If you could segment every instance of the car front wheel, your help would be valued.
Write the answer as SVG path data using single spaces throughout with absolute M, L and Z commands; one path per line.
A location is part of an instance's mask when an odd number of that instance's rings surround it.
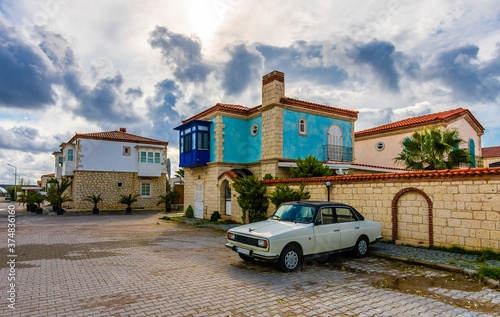
M 301 253 L 299 249 L 297 247 L 293 246 L 289 246 L 284 248 L 282 252 L 278 261 L 278 268 L 284 272 L 292 272 L 296 270 L 300 265 L 301 263 Z
M 355 252 L 356 256 L 360 258 L 365 257 L 368 253 L 368 241 L 366 237 L 360 237 L 357 241 L 355 247 Z

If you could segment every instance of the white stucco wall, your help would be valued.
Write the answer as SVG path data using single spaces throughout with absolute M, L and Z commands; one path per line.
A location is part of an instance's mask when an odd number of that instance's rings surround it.
M 364 139 L 362 140 L 356 139 L 354 144 L 355 152 L 355 163 L 366 164 L 388 167 L 397 167 L 404 168 L 404 165 L 394 162 L 394 158 L 404 149 L 402 143 L 406 137 L 410 137 L 415 131 L 422 131 L 424 128 L 419 128 L 408 132 L 404 131 L 387 135 L 373 136 L 368 139 Z M 470 138 L 474 140 L 476 156 L 481 156 L 481 138 L 468 122 L 463 118 L 461 118 L 449 124 L 446 128 L 451 129 L 458 129 L 459 135 L 466 143 L 461 145 L 462 148 L 468 148 L 468 142 Z M 378 151 L 375 146 L 380 141 L 384 142 L 385 146 L 382 151 Z
M 100 171 L 131 172 L 137 172 L 141 170 L 144 172 L 142 176 L 160 176 L 165 167 L 164 162 L 164 151 L 165 147 L 154 145 L 98 140 L 84 139 L 80 139 L 81 150 L 78 154 L 82 155 L 79 170 Z M 148 152 L 160 153 L 160 163 L 140 163 L 139 154 L 140 150 Z M 123 155 L 124 147 L 130 147 L 130 155 Z

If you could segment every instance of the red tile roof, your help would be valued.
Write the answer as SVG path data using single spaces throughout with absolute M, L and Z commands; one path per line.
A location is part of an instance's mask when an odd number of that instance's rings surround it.
M 102 140 L 122 142 L 126 142 L 139 143 L 159 145 L 167 146 L 169 142 L 165 141 L 161 141 L 153 139 L 147 138 L 124 132 L 120 131 L 109 131 L 107 132 L 88 133 L 80 134 L 75 134 L 68 143 L 73 143 L 77 139 L 89 139 Z
M 192 120 L 204 118 L 213 113 L 218 112 L 224 112 L 237 115 L 248 116 L 259 112 L 261 105 L 251 108 L 239 105 L 225 104 L 221 103 L 217 103 L 216 105 L 205 110 L 187 119 L 182 121 L 183 124 Z M 282 97 L 280 101 L 282 104 L 294 106 L 307 109 L 330 113 L 357 119 L 358 115 L 358 111 L 354 111 L 323 105 L 308 102 L 285 97 Z
M 331 176 L 327 177 L 302 178 L 286 179 L 264 180 L 263 183 L 269 185 L 282 183 L 289 184 L 312 183 L 322 183 L 328 181 L 335 183 L 339 183 L 371 181 L 375 180 L 380 181 L 386 180 L 390 181 L 399 180 L 405 181 L 418 180 L 432 181 L 433 179 L 466 178 L 470 178 L 478 176 L 493 176 L 497 179 L 500 179 L 500 167 L 496 167 L 494 168 L 484 168 L 462 169 L 431 171 L 420 171 L 397 173 L 362 174 L 356 175 Z
M 251 108 L 239 105 L 225 104 L 221 103 L 217 103 L 216 105 L 205 110 L 200 113 L 193 116 L 187 119 L 182 121 L 183 124 L 192 120 L 199 119 L 203 118 L 213 113 L 218 112 L 224 112 L 239 115 L 247 116 L 252 114 L 257 113 L 261 105 Z
M 303 108 L 313 110 L 330 113 L 357 119 L 359 111 L 356 111 L 338 108 L 319 104 L 308 102 L 286 97 L 282 97 L 279 101 L 283 104 L 300 107 Z
M 497 147 L 488 147 L 482 148 L 482 156 L 483 158 L 487 158 L 500 157 L 500 146 L 495 146 Z
M 457 109 L 426 115 L 410 118 L 392 123 L 354 133 L 356 138 L 374 135 L 378 135 L 384 133 L 431 125 L 443 123 L 447 123 L 462 116 L 468 115 L 471 120 L 476 124 L 478 130 L 483 134 L 484 129 L 468 109 L 457 108 Z
M 384 169 L 396 170 L 407 171 L 416 171 L 414 170 L 406 169 L 404 168 L 390 167 L 371 165 L 358 163 L 348 162 L 326 161 L 325 164 L 336 164 L 349 165 L 356 166 L 373 168 Z M 296 162 L 296 160 L 294 159 L 279 159 L 279 162 Z
M 55 177 L 55 173 L 50 173 L 52 174 L 47 174 L 40 176 L 43 177 Z
M 227 175 L 228 176 L 232 179 L 239 178 L 239 176 L 237 174 L 230 170 L 228 170 L 224 172 L 218 176 L 218 180 L 220 180 L 223 176 Z

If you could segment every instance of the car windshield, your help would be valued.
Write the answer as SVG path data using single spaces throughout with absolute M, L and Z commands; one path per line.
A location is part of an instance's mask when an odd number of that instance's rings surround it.
M 315 209 L 313 207 L 297 205 L 281 205 L 276 211 L 270 218 L 275 220 L 284 221 L 301 222 L 308 223 L 313 220 L 314 212 Z

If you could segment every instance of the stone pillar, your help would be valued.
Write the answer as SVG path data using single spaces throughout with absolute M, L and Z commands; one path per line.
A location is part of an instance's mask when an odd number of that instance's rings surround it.
M 285 96 L 284 73 L 279 71 L 275 70 L 263 76 L 262 83 L 262 106 L 263 108 L 269 105 L 275 104 L 279 103 L 281 98 Z

